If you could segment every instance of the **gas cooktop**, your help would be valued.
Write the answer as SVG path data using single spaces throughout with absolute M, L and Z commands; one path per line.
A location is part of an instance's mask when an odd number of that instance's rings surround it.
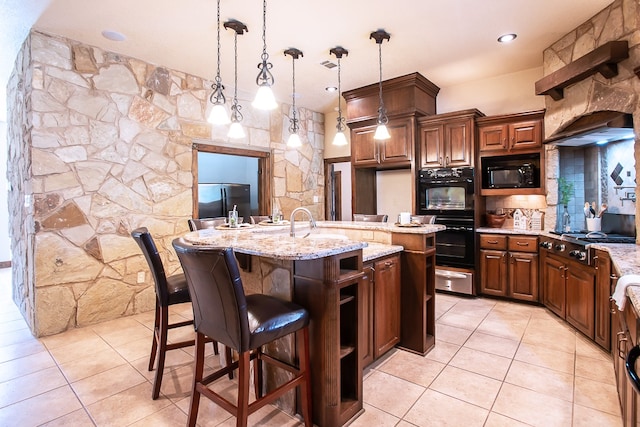
M 635 236 L 616 234 L 609 234 L 601 232 L 597 232 L 575 231 L 564 233 L 556 231 L 551 231 L 552 234 L 559 235 L 561 239 L 587 243 L 612 243 L 635 244 L 636 240 Z

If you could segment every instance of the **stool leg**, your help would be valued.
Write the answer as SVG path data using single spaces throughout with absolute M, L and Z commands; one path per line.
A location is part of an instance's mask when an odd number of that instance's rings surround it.
M 238 392 L 237 413 L 236 427 L 247 427 L 248 418 L 249 390 L 250 368 L 250 351 L 246 351 L 239 354 L 238 367 L 239 365 Z
M 160 323 L 160 308 L 156 300 L 155 314 L 154 325 L 152 346 L 151 350 L 149 363 L 148 370 L 152 371 L 154 367 L 157 350 L 158 343 L 158 339 Z
M 299 368 L 302 372 L 304 380 L 300 385 L 301 407 L 304 423 L 306 427 L 312 427 L 312 394 L 310 369 L 309 346 L 309 334 L 308 327 L 306 327 L 296 332 L 296 340 L 298 348 L 299 360 Z
M 205 336 L 200 333 L 196 333 L 195 354 L 193 383 L 188 420 L 188 427 L 195 427 L 198 413 L 200 397 L 200 393 L 198 390 L 198 386 L 203 377 L 204 357 L 204 352 Z
M 160 391 L 167 349 L 168 321 L 168 307 L 160 307 L 160 321 L 159 332 L 158 355 L 158 360 L 153 387 L 152 397 L 154 400 L 158 398 Z
M 263 363 L 261 357 L 262 353 L 260 348 L 256 349 L 257 356 L 254 360 L 254 383 L 256 398 L 262 397 L 263 393 Z

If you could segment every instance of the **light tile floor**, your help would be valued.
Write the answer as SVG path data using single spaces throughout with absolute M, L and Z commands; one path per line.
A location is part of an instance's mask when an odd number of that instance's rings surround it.
M 622 426 L 611 357 L 544 308 L 479 298 L 471 299 L 437 294 L 437 345 L 426 357 L 395 349 L 365 372 L 364 389 L 365 412 L 351 426 L 487 426 Z M 180 350 L 169 352 L 161 399 L 154 401 L 150 398 L 153 373 L 147 371 L 153 313 L 147 313 L 69 331 L 41 339 L 34 339 L 10 297 L 10 270 L 4 268 L 0 273 L 0 426 L 181 426 L 186 424 L 190 389 L 192 352 Z M 300 422 L 269 405 L 250 417 L 250 424 L 264 426 L 298 426 Z M 234 426 L 236 420 L 206 399 L 202 399 L 199 420 L 201 426 Z M 184 305 L 171 311 L 174 317 L 191 317 L 191 306 Z M 231 396 L 234 388 L 228 381 L 222 379 L 217 389 Z M 210 367 L 218 364 L 218 359 L 211 354 L 207 360 Z M 184 335 L 193 333 L 189 329 L 177 333 Z

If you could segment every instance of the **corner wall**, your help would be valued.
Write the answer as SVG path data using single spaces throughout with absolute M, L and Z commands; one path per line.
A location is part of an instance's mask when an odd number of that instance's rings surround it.
M 313 203 L 313 195 L 323 201 L 324 186 L 323 165 L 324 119 L 322 114 L 299 108 L 303 146 L 292 151 L 286 145 L 290 105 L 284 104 L 273 113 L 248 112 L 243 123 L 248 136 L 243 142 L 230 144 L 226 137 L 226 129 L 213 129 L 205 120 L 210 83 L 201 78 L 58 37 L 32 31 L 21 50 L 9 86 L 9 177 L 12 190 L 9 205 L 12 222 L 13 283 L 15 299 L 35 336 L 55 334 L 72 327 L 90 324 L 152 309 L 155 303 L 155 292 L 146 262 L 129 233 L 137 227 L 146 226 L 152 232 L 169 275 L 180 267 L 170 242 L 188 230 L 186 219 L 192 216 L 192 142 L 266 148 L 272 151 L 275 194 L 284 210 L 304 205 L 321 219 L 324 211 L 323 203 Z M 138 282 L 141 271 L 146 279 Z

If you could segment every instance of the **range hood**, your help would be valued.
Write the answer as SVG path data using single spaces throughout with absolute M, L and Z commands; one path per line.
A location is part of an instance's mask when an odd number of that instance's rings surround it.
M 557 145 L 574 147 L 595 144 L 600 144 L 634 138 L 633 119 L 632 115 L 615 111 L 598 111 L 579 117 L 557 131 L 543 142 Z

